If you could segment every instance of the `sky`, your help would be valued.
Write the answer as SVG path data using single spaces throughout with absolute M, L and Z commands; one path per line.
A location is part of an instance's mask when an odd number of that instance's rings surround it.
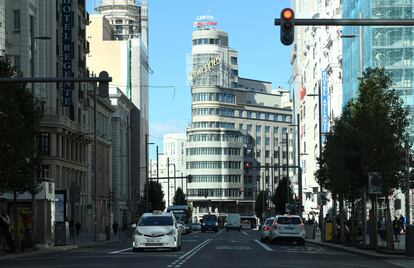
M 191 122 L 191 89 L 187 83 L 187 56 L 191 51 L 192 42 L 191 35 L 194 30 L 193 23 L 199 15 L 212 15 L 218 24 L 216 28 L 229 33 L 229 47 L 238 50 L 239 77 L 268 81 L 272 82 L 274 88 L 280 87 L 289 88 L 288 82 L 291 72 L 290 57 L 291 47 L 283 46 L 280 41 L 279 27 L 274 26 L 273 21 L 279 17 L 282 9 L 291 5 L 291 0 L 258 0 L 254 1 L 238 0 L 148 0 L 149 28 L 149 64 L 154 73 L 149 76 L 149 108 L 150 142 L 159 146 L 159 152 L 162 152 L 162 139 L 164 134 L 175 133 L 185 133 L 186 128 Z M 87 0 L 87 8 L 89 13 L 93 13 L 94 0 Z M 155 145 L 150 150 L 150 158 L 154 158 L 155 152 Z

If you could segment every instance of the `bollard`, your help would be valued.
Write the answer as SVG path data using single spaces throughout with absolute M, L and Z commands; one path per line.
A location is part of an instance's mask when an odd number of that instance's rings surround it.
M 410 257 L 414 257 L 414 225 L 407 225 L 406 230 L 405 244 L 406 250 L 405 249 L 406 256 Z

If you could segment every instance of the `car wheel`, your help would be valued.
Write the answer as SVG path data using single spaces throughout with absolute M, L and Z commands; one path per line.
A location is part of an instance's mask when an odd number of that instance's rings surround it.
M 305 241 L 306 240 L 302 239 L 297 242 L 299 246 L 300 245 L 303 245 L 304 247 L 305 243 Z
M 133 246 L 133 252 L 143 252 L 143 249 L 141 248 L 134 248 Z

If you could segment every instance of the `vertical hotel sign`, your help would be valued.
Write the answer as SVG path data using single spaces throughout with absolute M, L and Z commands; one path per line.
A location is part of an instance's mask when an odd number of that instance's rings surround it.
M 321 126 L 322 134 L 322 142 L 323 144 L 325 140 L 325 136 L 324 133 L 327 133 L 329 130 L 329 119 L 328 98 L 328 76 L 326 71 L 322 71 L 322 76 L 321 95 L 321 104 L 322 128 Z
M 62 63 L 63 69 L 63 77 L 73 77 L 72 68 L 73 49 L 72 42 L 72 22 L 73 20 L 72 3 L 73 0 L 62 0 L 62 20 L 63 36 L 62 41 L 63 47 L 63 59 Z M 72 106 L 73 82 L 63 82 L 63 106 Z

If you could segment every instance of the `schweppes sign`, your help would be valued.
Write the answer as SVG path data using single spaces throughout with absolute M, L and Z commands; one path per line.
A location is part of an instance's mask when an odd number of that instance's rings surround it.
M 218 55 L 217 57 L 211 59 L 205 64 L 197 68 L 192 71 L 188 78 L 190 80 L 192 80 L 199 76 L 203 74 L 206 74 L 212 71 L 215 67 L 221 63 L 221 59 Z

